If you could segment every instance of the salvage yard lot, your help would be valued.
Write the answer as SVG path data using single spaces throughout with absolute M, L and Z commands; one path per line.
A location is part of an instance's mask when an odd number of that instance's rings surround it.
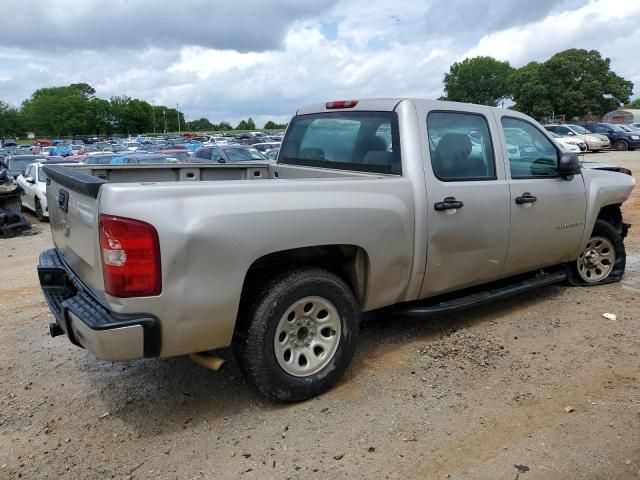
M 49 338 L 47 324 L 53 319 L 40 293 L 35 268 L 39 252 L 52 244 L 47 224 L 38 224 L 38 235 L 0 240 L 0 324 L 0 480 L 19 478 L 155 478 L 338 479 L 343 478 L 560 479 L 640 479 L 640 191 L 637 187 L 624 209 L 625 220 L 633 224 L 627 242 L 627 272 L 622 283 L 590 288 L 549 287 L 469 311 L 421 321 L 380 314 L 366 320 L 352 368 L 336 388 L 313 400 L 293 405 L 278 405 L 262 399 L 244 382 L 233 360 L 217 375 L 183 358 L 118 363 L 100 362 L 62 337 Z M 586 155 L 585 159 L 622 165 L 640 176 L 640 152 L 609 152 Z M 617 320 L 603 319 L 602 313 L 615 313 Z

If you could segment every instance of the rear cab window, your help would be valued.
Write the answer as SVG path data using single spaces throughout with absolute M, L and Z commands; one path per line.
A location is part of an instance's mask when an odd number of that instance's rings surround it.
M 365 111 L 349 112 L 332 112 L 302 115 L 293 118 L 282 145 L 278 162 L 284 164 L 400 175 L 401 165 L 397 116 L 395 112 L 373 112 Z

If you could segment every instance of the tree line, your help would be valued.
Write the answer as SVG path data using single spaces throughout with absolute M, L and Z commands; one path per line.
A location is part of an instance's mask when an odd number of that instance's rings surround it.
M 32 132 L 39 136 L 106 135 L 118 134 L 129 135 L 143 133 L 157 133 L 183 131 L 230 131 L 235 128 L 229 122 L 225 121 L 215 124 L 204 118 L 191 121 L 186 121 L 183 113 L 174 108 L 160 105 L 152 105 L 146 101 L 129 97 L 124 95 L 114 96 L 107 100 L 95 96 L 95 89 L 86 83 L 76 83 L 65 86 L 38 89 L 18 108 L 0 100 L 0 136 L 11 136 Z M 254 121 L 250 118 L 240 122 L 235 129 L 240 130 L 253 130 L 257 128 Z M 264 129 L 278 129 L 286 127 L 269 120 L 265 125 Z
M 555 54 L 544 62 L 531 62 L 518 69 L 512 67 L 509 63 L 487 56 L 468 58 L 453 64 L 444 76 L 444 96 L 439 99 L 495 106 L 513 102 L 509 107 L 538 119 L 563 115 L 567 118 L 581 117 L 589 114 L 601 116 L 624 105 L 630 108 L 640 108 L 640 98 L 629 103 L 633 90 L 633 83 L 611 71 L 609 58 L 603 58 L 597 50 L 569 49 Z
M 626 104 L 630 108 L 640 108 L 640 98 L 629 103 L 634 84 L 611 71 L 609 58 L 603 58 L 597 50 L 570 49 L 555 54 L 544 62 L 531 62 L 517 69 L 506 62 L 487 56 L 480 56 L 453 63 L 443 79 L 445 95 L 439 99 L 495 106 L 513 103 L 509 107 L 539 119 L 563 115 L 567 118 L 581 117 L 587 114 L 601 116 Z M 235 129 L 229 122 L 212 123 L 206 117 L 186 122 L 183 113 L 174 108 L 152 105 L 145 101 L 122 95 L 107 100 L 96 97 L 94 88 L 84 82 L 65 86 L 37 89 L 19 108 L 0 101 L 0 136 L 14 135 L 31 131 L 40 136 L 99 135 L 175 132 L 179 130 L 188 131 L 226 131 Z M 250 117 L 236 125 L 236 130 L 256 130 L 255 122 Z M 286 125 L 268 121 L 263 129 L 283 129 Z

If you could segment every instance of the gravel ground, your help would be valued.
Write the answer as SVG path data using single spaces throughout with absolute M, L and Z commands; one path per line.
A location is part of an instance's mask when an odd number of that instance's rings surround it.
M 466 312 L 425 321 L 379 316 L 366 322 L 353 366 L 339 385 L 321 397 L 296 405 L 279 405 L 261 399 L 242 378 L 232 360 L 220 373 L 213 373 L 183 358 L 116 363 L 100 362 L 62 337 L 49 338 L 47 324 L 53 320 L 41 295 L 35 271 L 38 253 L 52 244 L 47 224 L 37 225 L 38 235 L 0 240 L 0 321 L 3 327 L 0 337 L 0 479 L 130 479 L 313 478 L 422 479 L 640 479 L 640 188 L 625 208 L 626 221 L 636 224 L 626 242 L 628 253 L 627 273 L 622 283 L 593 288 L 550 287 Z M 621 164 L 640 174 L 640 152 L 588 154 L 587 159 Z M 618 315 L 615 322 L 601 317 L 606 312 Z

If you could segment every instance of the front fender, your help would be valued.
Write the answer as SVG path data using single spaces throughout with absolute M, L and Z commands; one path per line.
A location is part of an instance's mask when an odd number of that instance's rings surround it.
M 626 201 L 629 197 L 636 183 L 635 177 L 621 173 L 603 170 L 589 169 L 583 169 L 582 174 L 584 179 L 587 196 L 587 209 L 585 217 L 585 228 L 580 246 L 576 251 L 574 256 L 577 257 L 586 246 L 593 230 L 595 223 L 602 208 L 607 206 L 620 204 Z

